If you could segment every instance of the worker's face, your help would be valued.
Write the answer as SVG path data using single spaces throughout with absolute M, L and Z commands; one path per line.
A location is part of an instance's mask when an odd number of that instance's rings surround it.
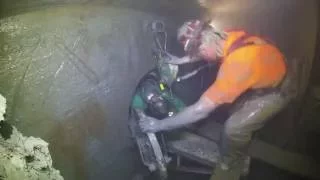
M 208 61 L 214 61 L 218 59 L 217 50 L 216 44 L 215 43 L 212 43 L 208 44 L 205 45 L 203 43 L 199 48 L 199 53 L 201 57 L 202 58 Z

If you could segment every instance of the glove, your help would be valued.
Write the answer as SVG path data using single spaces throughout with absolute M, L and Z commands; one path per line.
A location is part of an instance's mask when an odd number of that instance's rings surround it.
M 142 131 L 146 133 L 153 133 L 157 132 L 161 130 L 160 127 L 160 122 L 159 120 L 149 116 L 147 116 L 146 115 L 139 120 L 139 125 Z
M 177 62 L 178 62 L 180 58 L 169 53 L 166 53 L 166 56 L 164 58 L 165 62 L 169 64 L 177 64 Z

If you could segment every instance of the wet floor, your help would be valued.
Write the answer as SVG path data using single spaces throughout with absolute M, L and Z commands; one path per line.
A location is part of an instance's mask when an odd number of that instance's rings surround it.
M 210 176 L 206 175 L 202 175 L 187 173 L 182 173 L 172 172 L 170 175 L 172 176 L 167 180 L 196 180 L 194 179 L 199 180 L 209 180 Z
M 249 174 L 247 177 L 243 177 L 239 180 L 271 180 L 269 179 L 276 180 L 314 180 L 309 178 L 297 175 L 292 173 L 275 167 L 275 166 L 262 162 L 263 161 L 253 159 L 251 165 L 251 169 Z M 192 173 L 188 173 L 178 172 L 171 171 L 170 173 L 169 171 L 169 180 L 209 180 L 211 176 L 207 175 L 201 175 Z M 156 180 L 156 178 L 152 177 L 146 177 L 146 178 L 142 180 Z

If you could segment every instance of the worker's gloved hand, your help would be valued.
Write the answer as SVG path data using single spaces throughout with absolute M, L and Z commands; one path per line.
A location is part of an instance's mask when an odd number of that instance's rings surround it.
M 178 63 L 180 58 L 171 54 L 167 53 L 166 52 L 166 56 L 164 58 L 165 62 L 171 64 L 177 64 L 177 61 Z
M 168 64 L 179 65 L 189 63 L 195 62 L 200 60 L 202 59 L 197 56 L 191 57 L 187 55 L 187 56 L 182 57 L 178 57 L 170 54 L 167 54 L 167 58 L 166 56 L 165 60 Z
M 152 117 L 148 116 L 144 116 L 144 117 L 140 119 L 139 124 L 142 131 L 148 133 L 153 133 L 157 132 L 161 130 L 160 127 L 160 123 L 162 122 Z

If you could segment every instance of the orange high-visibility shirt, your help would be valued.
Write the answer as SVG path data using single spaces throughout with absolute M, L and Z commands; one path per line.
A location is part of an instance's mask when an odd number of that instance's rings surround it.
M 216 81 L 208 89 L 203 95 L 211 100 L 215 103 L 220 104 L 227 103 L 231 103 L 243 93 L 249 89 L 268 88 L 275 87 L 280 84 L 286 73 L 286 68 L 284 56 L 277 48 L 258 37 L 254 36 L 249 36 L 243 41 L 248 42 L 252 42 L 252 44 L 241 46 L 229 52 L 231 45 L 246 34 L 244 31 L 234 31 L 229 33 L 223 48 L 224 54 L 221 66 L 220 67 Z

